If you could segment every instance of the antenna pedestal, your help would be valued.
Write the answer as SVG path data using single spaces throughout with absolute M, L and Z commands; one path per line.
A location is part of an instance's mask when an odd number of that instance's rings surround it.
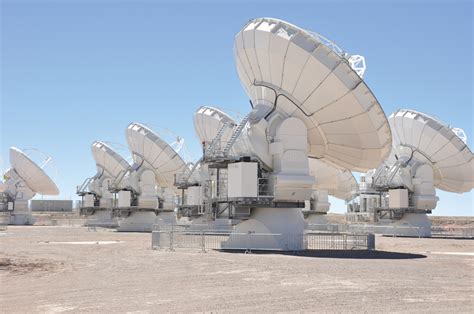
M 89 215 L 87 221 L 87 225 L 90 226 L 102 227 L 109 228 L 113 228 L 118 227 L 118 219 L 112 215 L 112 209 L 110 208 L 98 208 L 94 210 L 93 214 Z
M 427 215 L 423 213 L 405 213 L 402 218 L 391 225 L 391 227 L 395 229 L 394 232 L 398 235 L 412 237 L 431 237 L 431 226 L 432 224 Z
M 29 207 L 28 202 L 35 194 L 32 190 L 28 188 L 24 182 L 21 182 L 16 189 L 16 193 L 17 197 L 13 202 L 13 212 L 11 213 L 10 222 L 11 225 L 34 225 L 35 220 Z
M 305 224 L 301 210 L 298 208 L 255 208 L 252 213 L 249 219 L 236 225 L 228 240 L 222 243 L 222 249 L 253 250 L 301 251 L 305 249 L 303 238 Z
M 14 203 L 14 211 L 11 213 L 10 222 L 11 225 L 33 225 L 35 221 L 35 220 L 28 205 L 28 200 L 20 200 L 16 199 Z
M 150 232 L 153 230 L 153 226 L 157 220 L 157 216 L 155 212 L 149 211 L 135 211 L 130 214 L 130 216 L 123 218 L 119 221 L 119 226 L 116 231 L 123 232 Z
M 327 214 L 326 213 L 316 212 L 309 211 L 309 212 L 304 213 L 309 215 L 307 217 L 305 220 L 308 225 L 308 229 L 313 230 L 314 230 L 311 225 L 324 225 L 328 224 Z
M 327 213 L 329 210 L 331 204 L 328 200 L 328 190 L 314 190 L 312 194 L 311 200 L 305 202 L 306 206 L 303 212 L 307 225 L 306 229 L 311 230 L 316 230 L 322 224 L 324 229 L 328 223 L 327 217 Z
M 161 226 L 162 225 L 176 225 L 177 223 L 176 214 L 172 211 L 162 211 L 158 213 L 156 221 L 156 224 Z
M 35 221 L 35 220 L 32 214 L 13 213 L 10 217 L 10 225 L 33 225 Z

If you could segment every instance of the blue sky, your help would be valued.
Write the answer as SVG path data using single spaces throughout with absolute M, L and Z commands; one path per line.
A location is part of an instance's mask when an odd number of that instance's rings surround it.
M 249 109 L 248 99 L 242 89 L 235 70 L 232 48 L 234 36 L 247 21 L 255 17 L 268 16 L 283 19 L 307 29 L 318 32 L 333 40 L 350 53 L 365 55 L 367 63 L 366 81 L 379 100 L 387 115 L 399 108 L 410 108 L 436 115 L 453 126 L 463 128 L 468 136 L 468 144 L 473 148 L 473 4 L 469 1 L 412 1 L 408 2 L 375 1 L 327 2 L 265 1 L 255 4 L 251 1 L 232 2 L 84 1 L 16 1 L 0 0 L 1 4 L 1 100 L 1 156 L 8 167 L 8 147 L 37 148 L 53 156 L 58 173 L 56 179 L 64 198 L 75 197 L 75 186 L 96 172 L 89 145 L 96 139 L 125 144 L 124 129 L 132 121 L 169 129 L 185 138 L 189 151 L 197 158 L 199 154 L 199 145 L 192 125 L 192 114 L 199 105 L 213 105 L 244 116 Z M 440 201 L 434 213 L 438 215 L 474 215 L 473 192 L 460 195 L 438 191 Z M 343 202 L 332 199 L 334 212 L 344 212 Z

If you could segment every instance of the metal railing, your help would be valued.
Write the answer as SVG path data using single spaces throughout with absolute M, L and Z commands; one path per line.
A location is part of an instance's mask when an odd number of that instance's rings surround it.
M 474 238 L 474 228 L 472 227 L 463 227 L 443 226 L 432 226 L 431 229 L 432 236 L 439 237 L 451 237 L 470 238 Z
M 6 231 L 10 222 L 11 217 L 10 212 L 0 212 L 0 231 Z
M 307 229 L 312 231 L 319 232 L 337 232 L 341 233 L 364 234 L 378 234 L 391 236 L 396 237 L 408 236 L 409 237 L 416 237 L 420 238 L 425 236 L 426 228 L 419 227 L 413 226 L 402 226 L 404 225 L 397 226 L 383 225 L 361 224 L 308 224 Z
M 426 237 L 427 228 L 414 226 L 404 225 L 397 226 L 385 225 L 361 224 L 308 224 L 307 229 L 316 232 L 350 233 L 361 234 L 366 234 L 370 233 L 386 235 L 396 237 Z M 474 238 L 474 227 L 437 226 L 431 226 L 431 237 L 449 237 L 470 238 Z
M 328 233 L 316 234 L 306 233 L 306 246 L 308 250 L 371 250 L 375 249 L 375 245 L 374 240 L 372 234 L 352 234 L 332 233 Z
M 263 233 L 233 233 L 209 230 L 193 231 L 178 226 L 175 228 L 169 228 L 165 230 L 152 231 L 152 249 L 167 250 L 173 251 L 179 249 L 195 249 L 204 252 L 208 250 L 239 250 L 247 252 L 256 251 L 294 251 L 295 246 L 305 251 L 330 250 L 338 250 L 342 251 L 353 250 L 375 250 L 375 242 L 373 234 L 351 234 L 329 233 L 322 234 L 318 233 L 308 233 L 291 235 L 285 234 Z

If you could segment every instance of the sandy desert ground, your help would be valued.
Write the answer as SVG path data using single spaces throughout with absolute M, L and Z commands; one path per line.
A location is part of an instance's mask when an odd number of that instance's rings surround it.
M 120 233 L 103 229 L 93 232 L 86 228 L 10 226 L 6 232 L 0 233 L 0 301 L 2 313 L 125 312 L 132 313 L 209 311 L 216 312 L 255 312 L 296 311 L 321 312 L 474 312 L 474 241 L 470 240 L 377 237 L 377 252 L 371 255 L 355 256 L 348 254 L 338 257 L 292 256 L 275 254 L 241 254 L 212 251 L 205 253 L 194 251 L 159 251 L 151 249 L 151 233 Z

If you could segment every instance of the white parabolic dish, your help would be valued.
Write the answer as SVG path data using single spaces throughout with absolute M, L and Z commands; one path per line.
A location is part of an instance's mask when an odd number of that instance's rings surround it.
M 224 112 L 216 108 L 208 106 L 202 106 L 195 112 L 194 117 L 194 125 L 196 133 L 200 140 L 201 144 L 206 143 L 210 143 L 215 138 L 217 134 L 219 129 L 225 124 L 231 125 L 231 127 L 228 127 L 224 132 L 221 138 L 221 146 L 225 145 L 229 140 L 232 135 L 233 131 L 232 125 L 236 125 L 236 122 L 228 115 Z
M 95 162 L 96 162 L 97 170 L 101 172 L 104 171 L 106 175 L 112 178 L 117 178 L 120 174 L 125 172 L 130 166 L 128 162 L 120 155 L 116 152 L 108 145 L 100 141 L 95 141 L 92 145 L 91 149 Z
M 329 195 L 344 200 L 350 200 L 357 188 L 357 182 L 351 171 L 343 169 L 339 169 L 320 160 L 312 158 L 309 158 L 309 162 L 310 174 L 315 177 L 317 183 L 313 186 L 318 190 L 327 190 Z
M 129 148 L 131 150 L 134 163 L 140 167 L 145 166 L 150 167 L 150 170 L 154 171 L 159 186 L 163 188 L 174 186 L 174 175 L 181 172 L 186 165 L 184 161 L 178 153 L 167 143 L 151 130 L 142 124 L 136 123 L 131 123 L 126 130 L 126 136 Z
M 19 176 L 24 180 L 26 184 L 33 192 L 46 195 L 58 195 L 59 193 L 58 188 L 51 178 L 33 161 L 23 152 L 19 149 L 11 146 L 10 151 L 10 162 L 12 167 Z
M 283 21 L 270 18 L 259 18 L 250 21 L 235 37 L 234 50 L 238 75 L 254 106 L 258 104 L 273 107 L 283 116 L 300 118 L 308 128 L 309 157 L 322 158 L 347 169 L 355 171 L 365 171 L 377 167 L 391 150 L 391 133 L 386 117 L 376 98 L 348 61 L 347 55 L 334 44 L 315 34 Z
M 413 153 L 413 157 L 417 160 L 431 164 L 434 174 L 434 181 L 435 187 L 446 191 L 459 193 L 471 191 L 474 186 L 474 160 L 472 152 L 469 148 L 456 134 L 450 126 L 440 120 L 423 113 L 407 109 L 402 109 L 389 116 L 389 122 L 392 130 L 395 153 L 399 153 L 400 149 L 407 146 Z

